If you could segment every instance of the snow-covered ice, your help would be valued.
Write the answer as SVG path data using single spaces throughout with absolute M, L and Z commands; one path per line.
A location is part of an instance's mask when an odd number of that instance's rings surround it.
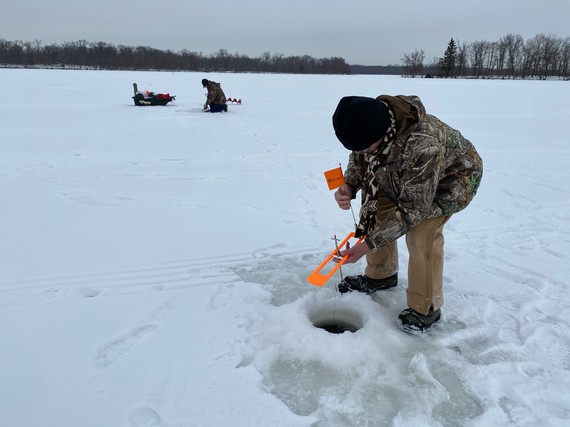
M 570 421 L 570 148 L 568 81 L 532 81 L 407 79 L 389 76 L 325 76 L 0 69 L 0 425 L 14 427 L 373 426 L 566 426 Z M 332 249 L 334 235 L 343 236 L 353 228 L 351 213 L 338 209 L 322 173 L 346 162 L 348 153 L 335 138 L 330 119 L 338 100 L 345 95 L 375 96 L 381 94 L 419 94 L 428 111 L 457 128 L 474 143 L 486 164 L 482 185 L 470 208 L 454 216 L 446 227 L 445 304 L 441 323 L 422 337 L 403 334 L 394 321 L 405 305 L 407 251 L 402 240 L 399 288 L 373 296 L 335 293 L 336 275 L 321 289 L 307 283 L 306 277 Z M 331 334 L 313 325 L 311 315 L 328 310 L 352 312 L 363 324 L 356 333 Z M 228 97 L 243 99 L 226 114 L 202 114 L 204 77 L 220 82 Z M 133 82 L 142 90 L 175 94 L 177 100 L 165 107 L 135 107 L 131 99 Z M 363 262 L 342 269 L 345 274 L 358 273 Z

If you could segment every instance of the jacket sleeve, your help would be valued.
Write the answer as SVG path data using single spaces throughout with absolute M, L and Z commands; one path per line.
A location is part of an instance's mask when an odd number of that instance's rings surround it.
M 424 140 L 427 144 L 423 145 L 422 149 L 416 152 L 413 161 L 407 161 L 399 171 L 391 172 L 389 178 L 382 181 L 391 183 L 390 194 L 394 199 L 396 207 L 389 216 L 380 223 L 377 223 L 375 229 L 367 235 L 366 242 L 370 248 L 375 249 L 386 245 L 402 236 L 419 223 L 429 217 L 433 217 L 434 201 L 441 171 L 444 166 L 444 150 L 437 145 Z
M 357 193 L 362 187 L 362 160 L 361 156 L 356 154 L 353 151 L 349 156 L 349 161 L 345 173 L 344 172 L 345 184 L 351 188 L 352 192 L 352 199 L 355 199 Z
M 213 101 L 215 96 L 215 88 L 212 88 L 208 90 L 207 98 L 206 103 L 206 104 L 211 105 Z

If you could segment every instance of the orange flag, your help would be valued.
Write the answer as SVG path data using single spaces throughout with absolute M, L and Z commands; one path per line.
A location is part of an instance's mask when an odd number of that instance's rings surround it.
M 327 183 L 329 190 L 332 190 L 337 188 L 344 184 L 345 182 L 342 170 L 340 166 L 339 167 L 325 172 L 324 173 Z

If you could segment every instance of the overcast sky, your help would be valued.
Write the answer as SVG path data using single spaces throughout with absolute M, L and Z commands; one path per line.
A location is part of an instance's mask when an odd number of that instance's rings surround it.
M 375 65 L 400 64 L 404 54 L 423 49 L 426 54 L 426 63 L 442 55 L 451 37 L 460 42 L 469 42 L 481 40 L 496 41 L 508 33 L 520 34 L 526 40 L 540 33 L 551 34 L 563 38 L 570 37 L 570 0 L 410 0 L 406 1 L 360 0 L 215 0 L 210 2 L 189 0 L 0 0 L 0 39 L 29 41 L 40 40 L 43 45 L 68 41 L 85 40 L 89 42 L 101 41 L 116 45 L 143 46 L 178 51 L 184 49 L 209 55 L 221 49 L 255 58 L 265 52 L 286 55 L 308 55 L 318 58 L 337 56 L 343 58 L 350 64 Z

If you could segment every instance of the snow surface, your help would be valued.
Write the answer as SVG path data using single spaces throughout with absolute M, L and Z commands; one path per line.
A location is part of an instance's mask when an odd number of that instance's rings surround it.
M 567 426 L 570 421 L 570 231 L 569 82 L 531 81 L 406 79 L 386 76 L 320 76 L 1 69 L 0 82 L 0 427 L 378 426 Z M 334 234 L 342 237 L 354 227 L 351 214 L 337 208 L 322 172 L 346 163 L 348 153 L 334 137 L 330 117 L 342 95 L 419 94 L 429 111 L 455 127 L 473 142 L 486 163 L 483 183 L 470 208 L 454 216 L 446 227 L 445 304 L 441 323 L 427 335 L 411 336 L 399 331 L 394 320 L 405 305 L 407 251 L 401 238 L 400 287 L 373 296 L 336 294 L 337 275 L 321 289 L 306 283 L 306 277 L 332 249 Z M 202 77 L 221 82 L 228 97 L 243 99 L 224 114 L 203 114 Z M 331 334 L 313 325 L 314 316 L 345 311 L 359 319 L 363 327 L 355 333 Z M 177 95 L 176 101 L 164 107 L 135 107 L 131 98 L 134 81 L 140 89 Z M 343 269 L 345 275 L 362 271 L 362 262 Z

